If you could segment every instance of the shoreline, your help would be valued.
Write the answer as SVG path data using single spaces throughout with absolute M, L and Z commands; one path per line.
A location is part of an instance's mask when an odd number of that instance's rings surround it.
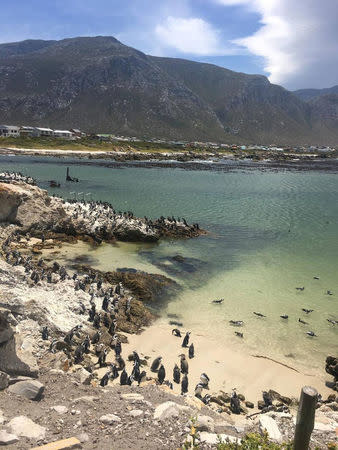
M 276 152 L 263 152 L 248 154 L 232 152 L 221 153 L 203 152 L 181 152 L 177 151 L 165 152 L 131 150 L 127 151 L 113 150 L 106 151 L 100 150 L 76 150 L 54 149 L 37 149 L 8 147 L 0 148 L 0 156 L 26 156 L 49 157 L 61 160 L 68 158 L 74 158 L 80 164 L 99 164 L 111 168 L 128 166 L 129 167 L 163 168 L 182 168 L 186 170 L 198 170 L 229 171 L 237 169 L 278 170 L 293 170 L 298 171 L 317 170 L 331 172 L 338 172 L 338 158 L 333 156 L 327 157 L 316 154 L 291 154 Z M 67 164 L 77 164 L 74 162 L 67 162 Z

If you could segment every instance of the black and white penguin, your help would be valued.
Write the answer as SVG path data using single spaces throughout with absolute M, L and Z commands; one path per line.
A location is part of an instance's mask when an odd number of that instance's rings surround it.
M 100 382 L 100 386 L 104 387 L 105 386 L 107 385 L 110 377 L 110 372 L 106 372 L 104 376 L 101 378 Z
M 44 328 L 43 326 L 42 333 L 42 339 L 44 340 L 48 340 L 49 336 L 49 331 L 47 326 L 45 326 Z
M 202 383 L 198 383 L 195 388 L 195 392 L 194 394 L 197 398 L 202 399 L 202 395 L 204 386 L 203 385 Z
M 172 335 L 176 336 L 177 337 L 181 337 L 181 333 L 179 329 L 176 328 L 172 330 Z
M 181 354 L 180 356 L 181 360 L 180 363 L 181 369 L 181 373 L 184 374 L 188 374 L 188 362 L 184 354 Z
M 98 331 L 92 336 L 91 341 L 91 343 L 94 345 L 98 343 L 100 340 L 102 333 L 99 331 Z
M 163 365 L 162 363 L 158 371 L 158 380 L 159 384 L 162 384 L 165 378 L 166 374 L 165 369 Z
M 186 374 L 185 374 L 182 379 L 181 386 L 181 395 L 183 395 L 187 393 L 188 393 L 188 378 Z
M 188 355 L 189 353 L 189 359 L 195 358 L 194 357 L 194 345 L 192 342 L 190 346 L 189 345 L 189 350 Z
M 186 334 L 184 338 L 182 343 L 182 347 L 188 347 L 189 341 L 190 336 L 191 332 L 186 332 Z
M 179 368 L 177 364 L 175 364 L 173 371 L 173 378 L 174 382 L 178 384 L 180 383 L 181 373 Z
M 121 371 L 120 380 L 120 385 L 127 385 L 128 381 L 128 375 L 125 369 L 123 369 L 122 373 Z
M 138 381 L 138 386 L 140 386 L 140 383 L 145 381 L 146 379 L 146 371 L 143 370 L 140 375 Z
M 202 373 L 200 377 L 200 381 L 202 385 L 203 385 L 205 389 L 209 389 L 209 382 L 210 380 L 207 374 L 206 373 Z
M 152 364 L 151 367 L 151 371 L 153 372 L 157 372 L 161 363 L 162 359 L 162 357 L 160 356 L 156 358 L 155 359 Z

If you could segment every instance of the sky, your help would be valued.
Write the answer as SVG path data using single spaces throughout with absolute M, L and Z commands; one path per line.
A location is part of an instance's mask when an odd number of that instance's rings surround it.
M 30 39 L 61 39 L 71 37 L 105 35 L 114 36 L 125 44 L 152 55 L 183 58 L 215 64 L 240 72 L 265 74 L 271 82 L 290 89 L 331 87 L 338 84 L 338 0 L 94 0 L 1 0 L 0 43 Z

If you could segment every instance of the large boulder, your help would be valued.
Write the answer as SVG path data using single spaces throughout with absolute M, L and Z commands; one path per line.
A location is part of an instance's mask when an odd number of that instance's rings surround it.
M 18 224 L 27 229 L 34 227 L 40 229 L 44 229 L 57 223 L 66 218 L 66 214 L 63 207 L 60 199 L 50 197 L 46 191 L 32 185 L 15 182 L 11 184 L 0 183 L 0 222 L 5 222 Z
M 44 390 L 44 385 L 38 381 L 36 380 L 28 380 L 26 381 L 21 381 L 14 384 L 9 387 L 9 391 L 17 395 L 23 396 L 31 400 L 40 400 Z
M 21 338 L 19 334 L 14 334 L 9 322 L 9 317 L 10 311 L 4 308 L 0 308 L 0 370 L 11 375 L 20 375 L 36 377 L 38 374 L 38 367 L 35 359 L 30 352 L 25 350 L 22 346 Z M 0 277 L 1 279 L 1 272 Z

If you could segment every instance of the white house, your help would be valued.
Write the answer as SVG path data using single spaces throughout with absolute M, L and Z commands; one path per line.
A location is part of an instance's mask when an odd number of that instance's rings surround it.
M 46 128 L 36 127 L 37 134 L 35 135 L 40 136 L 53 136 L 53 130 L 49 128 Z
M 73 137 L 73 133 L 71 131 L 65 130 L 54 130 L 54 137 L 66 139 L 72 139 Z
M 22 136 L 27 137 L 27 136 L 31 137 L 35 137 L 40 135 L 38 131 L 35 127 L 25 126 L 21 126 L 19 132 L 21 137 Z
M 16 126 L 6 125 L 0 125 L 0 136 L 5 137 L 18 137 L 19 135 L 19 133 L 20 127 Z

